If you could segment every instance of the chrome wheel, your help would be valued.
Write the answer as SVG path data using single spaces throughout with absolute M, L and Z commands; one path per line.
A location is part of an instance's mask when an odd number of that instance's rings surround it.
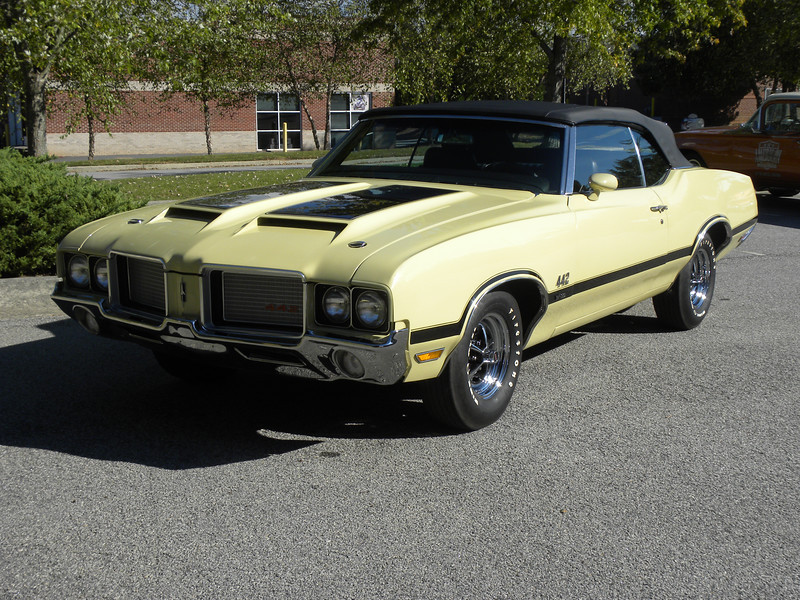
M 698 243 L 697 248 L 689 261 L 681 271 L 672 286 L 665 292 L 653 297 L 653 304 L 658 318 L 668 326 L 681 330 L 687 330 L 698 326 L 705 317 L 711 304 L 715 284 L 716 268 L 715 248 L 710 239 L 704 236 Z
M 503 414 L 515 390 L 522 360 L 523 338 L 523 328 L 520 312 L 515 298 L 507 292 L 497 291 L 486 294 L 474 309 L 465 328 L 465 334 L 451 353 L 449 361 L 438 378 L 426 382 L 423 398 L 426 408 L 433 417 L 445 425 L 461 430 L 475 430 L 493 423 Z
M 507 324 L 503 317 L 495 313 L 491 313 L 484 316 L 473 331 L 469 346 L 467 366 L 467 374 L 475 402 L 491 398 L 502 387 L 509 363 L 511 351 L 511 342 Z
M 706 302 L 708 298 L 708 293 L 711 286 L 713 264 L 710 256 L 704 248 L 700 249 L 691 260 L 691 274 L 689 284 L 689 288 L 690 302 L 695 309 L 702 307 Z

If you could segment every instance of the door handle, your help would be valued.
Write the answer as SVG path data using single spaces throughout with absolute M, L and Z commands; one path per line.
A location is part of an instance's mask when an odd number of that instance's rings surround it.
M 653 213 L 654 212 L 662 213 L 668 209 L 668 205 L 659 205 L 655 206 L 651 206 L 650 209 Z

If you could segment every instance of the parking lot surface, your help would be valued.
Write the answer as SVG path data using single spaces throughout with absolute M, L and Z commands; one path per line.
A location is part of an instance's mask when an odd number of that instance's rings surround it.
M 452 434 L 428 420 L 413 387 L 383 388 L 251 375 L 233 385 L 183 384 L 162 372 L 148 351 L 138 346 L 91 337 L 48 303 L 52 278 L 0 283 L 0 598 L 712 598 L 800 598 L 800 412 L 798 296 L 800 289 L 800 199 L 760 198 L 761 222 L 745 244 L 720 263 L 711 314 L 698 329 L 681 333 L 662 330 L 648 302 L 563 336 L 527 354 L 513 403 L 497 424 L 471 434 Z

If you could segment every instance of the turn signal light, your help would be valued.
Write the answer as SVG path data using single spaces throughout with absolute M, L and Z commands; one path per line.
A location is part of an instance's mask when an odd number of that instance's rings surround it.
M 422 363 L 436 360 L 440 358 L 443 353 L 444 349 L 437 349 L 439 350 L 430 351 L 416 354 L 415 359 L 418 363 Z

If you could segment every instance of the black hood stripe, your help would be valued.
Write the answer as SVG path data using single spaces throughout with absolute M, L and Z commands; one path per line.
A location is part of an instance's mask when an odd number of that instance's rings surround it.
M 280 209 L 268 214 L 275 215 L 286 215 L 304 217 L 322 217 L 349 220 L 380 210 L 401 204 L 451 193 L 451 191 L 432 188 L 398 185 L 391 185 L 319 199 Z
M 290 183 L 232 192 L 189 200 L 180 203 L 181 205 L 203 207 L 221 210 L 225 210 L 284 195 L 339 186 L 343 184 L 324 181 L 299 181 Z

